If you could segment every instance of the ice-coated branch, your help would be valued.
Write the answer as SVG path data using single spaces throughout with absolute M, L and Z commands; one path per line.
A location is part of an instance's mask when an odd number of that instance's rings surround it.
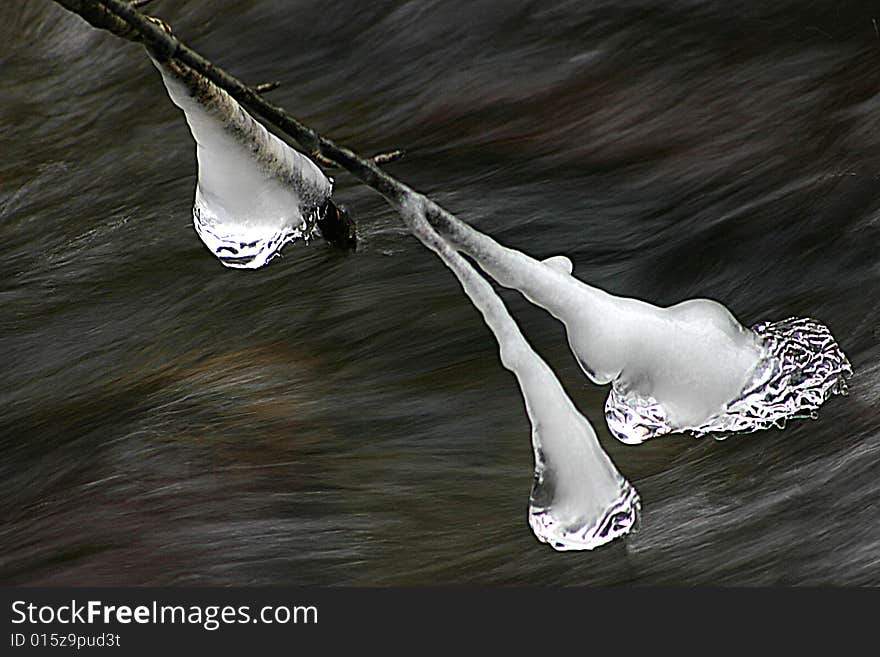
M 300 144 L 306 152 L 314 152 L 337 164 L 390 200 L 396 200 L 412 190 L 382 171 L 375 161 L 359 156 L 349 149 L 339 146 L 299 121 L 282 108 L 268 101 L 254 89 L 211 62 L 182 42 L 172 33 L 164 29 L 160 21 L 146 16 L 128 3 L 121 0 L 52 0 L 87 20 L 95 27 L 107 30 L 122 38 L 144 45 L 159 62 L 173 58 L 203 75 L 248 109 L 258 114 L 266 121 Z
M 614 383 L 619 391 L 653 398 L 662 405 L 671 425 L 679 428 L 696 427 L 721 410 L 724 404 L 734 400 L 744 388 L 761 359 L 762 347 L 756 336 L 742 326 L 723 305 L 706 299 L 694 299 L 669 308 L 661 308 L 637 299 L 613 296 L 572 276 L 569 260 L 544 263 L 521 252 L 505 247 L 435 205 L 429 208 L 429 220 L 459 249 L 468 254 L 501 285 L 519 290 L 532 302 L 546 309 L 566 326 L 570 346 L 583 370 L 595 384 Z
M 364 158 L 322 136 L 179 41 L 161 22 L 147 17 L 122 0 L 54 0 L 88 19 L 92 24 L 145 45 L 159 62 L 172 59 L 193 69 L 293 139 L 322 161 L 334 162 L 398 207 L 406 200 L 418 199 L 428 220 L 455 248 L 471 255 L 483 269 L 503 285 L 516 288 L 565 323 L 571 347 L 585 372 L 595 383 L 613 383 L 605 414 L 612 432 L 623 441 L 634 443 L 675 430 L 689 430 L 699 435 L 712 432 L 754 430 L 783 425 L 787 417 L 811 416 L 830 394 L 845 392 L 845 380 L 851 373 L 850 365 L 826 327 L 810 319 L 761 324 L 753 330 L 745 329 L 722 304 L 708 300 L 690 300 L 669 308 L 659 308 L 639 300 L 614 297 L 571 276 L 569 260 L 544 264 L 524 254 L 502 246 L 380 169 L 375 159 Z
M 346 170 L 359 180 L 384 196 L 397 207 L 404 198 L 411 198 L 416 192 L 381 169 L 378 164 L 396 160 L 404 154 L 400 150 L 367 158 L 361 157 L 351 150 L 340 146 L 299 121 L 282 108 L 266 100 L 256 89 L 245 84 L 180 41 L 164 23 L 141 13 L 130 4 L 119 0 L 52 0 L 86 19 L 93 26 L 107 30 L 120 37 L 144 45 L 158 62 L 174 59 L 207 78 L 237 101 L 301 145 L 304 149 L 322 162 L 333 163 Z M 439 219 L 448 227 L 473 235 L 481 235 L 431 200 L 419 195 L 425 202 L 426 214 L 431 221 Z
M 593 427 L 574 405 L 552 370 L 532 348 L 492 287 L 450 244 L 433 229 L 425 217 L 426 200 L 418 195 L 409 195 L 397 208 L 409 229 L 425 246 L 435 252 L 458 279 L 464 291 L 481 314 L 498 342 L 501 362 L 517 378 L 532 427 L 532 442 L 534 457 L 534 479 L 529 506 L 529 523 L 538 539 L 561 551 L 593 549 L 630 532 L 637 523 L 640 500 L 635 488 L 618 472 L 611 460 L 601 447 Z
M 592 427 L 570 400 L 550 367 L 533 351 L 495 291 L 454 248 L 432 228 L 425 217 L 425 208 L 438 206 L 377 168 L 378 164 L 402 157 L 400 150 L 365 159 L 330 142 L 260 98 L 254 91 L 206 62 L 171 35 L 166 26 L 156 23 L 116 0 L 103 0 L 104 5 L 138 33 L 150 52 L 174 102 L 183 110 L 199 148 L 200 172 L 196 203 L 197 213 L 222 205 L 224 188 L 243 176 L 238 186 L 266 188 L 265 175 L 302 175 L 301 163 L 245 112 L 238 110 L 231 97 L 261 114 L 264 118 L 309 149 L 313 156 L 337 163 L 385 196 L 397 210 L 413 234 L 451 269 L 497 339 L 503 364 L 516 375 L 532 426 L 535 476 L 529 507 L 529 523 L 538 538 L 559 550 L 592 549 L 629 532 L 635 525 L 640 505 L 638 494 L 602 449 Z M 308 169 L 310 179 L 292 186 L 316 189 L 320 196 L 328 188 L 321 176 Z M 240 203 L 252 203 L 254 195 L 246 189 L 239 189 Z M 120 34 L 117 23 L 102 18 L 102 26 L 109 25 L 114 33 Z M 207 84 L 192 71 L 202 75 L 213 84 Z M 236 176 L 222 168 L 228 164 Z
M 86 19 L 89 23 L 130 41 L 144 45 L 162 70 L 190 71 L 201 76 L 298 143 L 320 163 L 345 168 L 357 178 L 392 201 L 411 190 L 381 171 L 378 165 L 394 161 L 403 156 L 403 151 L 397 150 L 381 153 L 371 158 L 362 158 L 322 137 L 278 106 L 267 101 L 261 94 L 266 91 L 265 87 L 250 87 L 211 62 L 177 39 L 167 24 L 160 20 L 146 16 L 137 10 L 137 4 L 114 0 L 53 0 L 62 6 Z M 351 248 L 355 244 L 354 225 L 343 209 L 336 206 L 331 199 L 317 221 L 323 235 L 329 242 Z M 237 241 L 246 252 L 253 241 L 244 235 L 232 234 L 212 245 L 222 248 Z M 259 266 L 260 258 L 243 257 L 239 260 Z M 230 265 L 240 259 L 232 255 L 223 262 Z M 200 232 L 204 239 L 208 233 Z M 264 235 L 267 242 L 273 239 Z
M 783 428 L 789 418 L 815 417 L 817 409 L 833 394 L 846 394 L 846 379 L 853 375 L 849 362 L 826 326 L 809 318 L 760 323 L 748 330 L 721 303 L 707 299 L 691 299 L 664 309 L 634 298 L 615 297 L 574 277 L 571 260 L 560 255 L 542 262 L 502 245 L 429 200 L 425 210 L 428 221 L 458 249 L 469 255 L 501 285 L 519 290 L 527 299 L 549 311 L 565 325 L 570 346 L 583 371 L 596 384 L 613 384 L 605 408 L 609 428 L 619 440 L 633 445 L 675 431 L 722 436 L 771 428 Z
M 396 161 L 404 157 L 405 153 L 402 149 L 397 149 L 390 151 L 386 151 L 378 153 L 368 159 L 376 164 L 385 164 Z M 339 169 L 340 167 L 336 162 L 323 155 L 318 151 L 312 151 L 311 156 L 324 167 L 331 169 Z
M 230 267 L 257 269 L 278 255 L 285 244 L 300 238 L 307 240 L 318 227 L 330 242 L 339 242 L 331 227 L 341 222 L 331 199 L 333 183 L 314 162 L 271 133 L 238 104 L 229 94 L 187 66 L 174 59 L 154 60 L 172 101 L 183 111 L 196 145 L 198 175 L 193 212 L 194 226 L 202 241 L 223 264 Z

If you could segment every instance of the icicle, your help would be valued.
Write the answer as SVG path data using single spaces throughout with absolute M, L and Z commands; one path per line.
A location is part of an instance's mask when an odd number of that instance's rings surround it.
M 533 350 L 488 282 L 427 224 L 420 196 L 410 195 L 398 208 L 410 229 L 427 247 L 435 251 L 458 278 L 465 292 L 479 310 L 498 341 L 502 364 L 516 375 L 532 426 L 532 439 L 535 463 L 535 478 L 530 498 L 529 523 L 538 539 L 560 550 L 593 549 L 629 532 L 635 525 L 640 505 L 638 494 L 632 486 L 617 470 L 601 447 L 590 423 L 574 406 L 551 369 Z
M 277 255 L 285 244 L 299 238 L 308 239 L 317 223 L 327 211 L 333 184 L 312 161 L 270 133 L 223 90 L 182 64 L 172 60 L 161 63 L 153 60 L 161 75 L 172 101 L 182 109 L 197 145 L 198 177 L 193 214 L 196 231 L 206 245 L 227 267 L 258 268 Z
M 572 276 L 571 262 L 559 255 L 541 263 L 521 252 L 505 247 L 433 205 L 430 216 L 455 247 L 468 254 L 501 285 L 516 289 L 564 323 L 572 350 L 585 374 L 596 384 L 613 384 L 606 405 L 606 417 L 610 430 L 622 442 L 633 444 L 674 431 L 689 431 L 696 435 L 754 431 L 784 424 L 787 418 L 811 416 L 831 394 L 844 394 L 851 366 L 826 327 L 810 319 L 758 325 L 752 330 L 743 327 L 721 303 L 706 299 L 692 299 L 664 309 L 636 299 L 615 297 Z

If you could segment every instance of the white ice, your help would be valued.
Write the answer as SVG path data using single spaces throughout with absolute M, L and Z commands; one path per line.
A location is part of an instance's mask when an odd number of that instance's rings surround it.
M 154 60 L 172 100 L 183 112 L 197 146 L 198 176 L 193 213 L 195 228 L 206 246 L 227 266 L 241 268 L 258 268 L 277 255 L 285 244 L 301 237 L 308 238 L 318 216 L 332 193 L 332 183 L 312 161 L 269 132 L 224 91 L 186 66 L 173 61 L 161 63 Z
M 750 379 L 762 356 L 762 345 L 753 332 L 743 327 L 722 304 L 708 299 L 689 300 L 668 308 L 661 308 L 634 298 L 617 297 L 571 276 L 571 261 L 559 255 L 543 263 L 515 250 L 504 247 L 491 238 L 459 222 L 452 236 L 456 247 L 472 256 L 480 266 L 501 285 L 519 290 L 532 302 L 548 311 L 565 324 L 571 348 L 583 370 L 595 384 L 614 383 L 618 391 L 652 398 L 663 406 L 672 424 L 683 427 L 699 424 L 722 410 L 724 404 L 736 398 Z
M 605 408 L 609 428 L 620 441 L 633 444 L 674 431 L 687 431 L 697 435 L 752 431 L 783 426 L 788 418 L 811 416 L 831 394 L 844 394 L 851 367 L 826 326 L 807 318 L 759 325 L 752 330 L 742 326 L 724 305 L 709 299 L 692 299 L 664 309 L 637 299 L 613 296 L 574 277 L 571 260 L 561 255 L 540 262 L 520 252 L 505 247 L 434 205 L 429 215 L 456 248 L 468 254 L 501 285 L 516 289 L 564 323 L 571 348 L 585 374 L 596 384 L 613 384 Z
M 640 503 L 637 492 L 618 471 L 601 447 L 590 423 L 574 406 L 551 369 L 533 350 L 502 302 L 487 281 L 427 223 L 422 198 L 411 194 L 404 200 L 399 209 L 411 231 L 451 269 L 497 339 L 502 364 L 514 374 L 518 380 L 532 426 L 532 440 L 535 463 L 535 477 L 529 507 L 529 523 L 538 539 L 560 550 L 593 549 L 629 532 L 636 524 Z

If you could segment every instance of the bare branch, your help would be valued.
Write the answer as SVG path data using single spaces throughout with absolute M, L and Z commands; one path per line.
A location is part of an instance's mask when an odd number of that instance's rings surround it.
M 101 3 L 94 0 L 55 0 L 55 2 L 72 12 L 79 15 L 94 27 L 106 30 L 122 38 L 138 43 L 142 42 L 143 38 L 137 29 L 133 27 Z
M 396 149 L 391 151 L 381 152 L 368 159 L 377 165 L 381 165 L 399 160 L 404 157 L 405 151 L 400 149 Z M 341 168 L 339 164 L 327 157 L 317 150 L 313 150 L 309 155 L 324 168 L 333 169 L 337 169 Z

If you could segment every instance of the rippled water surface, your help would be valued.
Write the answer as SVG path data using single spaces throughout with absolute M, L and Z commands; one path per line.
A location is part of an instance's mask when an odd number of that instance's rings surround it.
M 413 239 L 380 197 L 336 171 L 337 197 L 358 220 L 361 242 L 354 254 L 319 243 L 296 244 L 261 271 L 228 271 L 205 249 L 192 229 L 195 146 L 143 50 L 98 31 L 46 0 L 8 0 L 0 5 L 0 451 L 0 581 L 18 584 L 418 584 L 457 582 L 524 584 L 699 583 L 742 584 L 880 584 L 880 32 L 880 10 L 858 2 L 544 1 L 344 1 L 156 2 L 151 9 L 201 52 L 248 82 L 284 81 L 270 98 L 326 134 L 364 153 L 402 147 L 409 155 L 388 170 L 504 243 L 542 258 L 565 253 L 582 278 L 611 292 L 666 305 L 691 297 L 715 297 L 747 324 L 808 315 L 828 325 L 854 367 L 849 397 L 833 397 L 814 420 L 716 442 L 673 434 L 633 448 L 614 441 L 602 420 L 607 389 L 589 385 L 571 357 L 561 326 L 511 292 L 502 292 L 528 338 L 554 368 L 622 473 L 642 494 L 642 518 L 638 533 L 592 552 L 558 553 L 536 541 L 526 522 L 532 467 L 529 424 L 513 377 L 500 366 L 493 338 L 447 269 Z

